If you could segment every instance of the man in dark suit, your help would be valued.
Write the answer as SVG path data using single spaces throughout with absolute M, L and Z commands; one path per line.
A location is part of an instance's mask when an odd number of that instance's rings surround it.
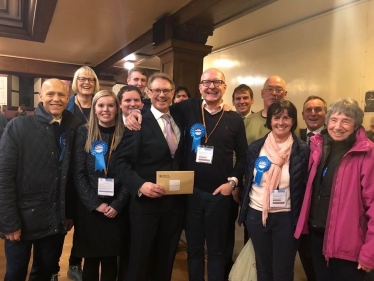
M 321 97 L 312 95 L 308 97 L 304 103 L 303 108 L 302 115 L 307 127 L 304 129 L 300 129 L 300 138 L 308 143 L 309 143 L 309 137 L 316 134 L 320 133 L 325 127 L 325 120 L 327 109 L 327 104 L 325 100 Z
M 148 86 L 149 90 L 148 94 L 152 104 L 151 109 L 144 113 L 141 131 L 134 131 L 126 130 L 117 152 L 116 171 L 122 183 L 127 187 L 131 194 L 130 209 L 131 237 L 129 267 L 126 280 L 130 281 L 135 280 L 170 280 L 175 256 L 183 224 L 184 195 L 166 195 L 163 187 L 156 184 L 156 171 L 165 171 L 180 170 L 183 149 L 181 139 L 183 130 L 179 121 L 174 114 L 170 115 L 169 109 L 174 91 L 174 83 L 166 74 L 157 73 L 150 77 Z
M 327 105 L 324 99 L 318 96 L 309 96 L 304 103 L 303 108 L 302 115 L 307 127 L 304 129 L 300 129 L 300 138 L 305 142 L 309 143 L 309 138 L 314 135 L 320 133 L 325 127 L 325 119 L 327 111 Z M 306 276 L 308 281 L 316 281 L 311 253 L 310 243 L 309 239 L 309 235 L 304 234 L 300 236 L 300 243 L 298 251 Z

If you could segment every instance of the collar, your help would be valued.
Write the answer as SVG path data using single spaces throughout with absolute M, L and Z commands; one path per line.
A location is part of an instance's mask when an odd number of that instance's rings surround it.
M 123 124 L 126 126 L 126 118 L 122 113 Z
M 208 109 L 207 106 L 206 102 L 207 101 L 203 100 L 203 108 L 212 115 L 216 114 L 222 110 L 223 108 L 224 103 L 222 99 L 221 102 L 216 108 L 212 109 Z
M 157 120 L 163 116 L 165 114 L 170 115 L 168 116 L 172 116 L 170 114 L 170 111 L 166 112 L 168 113 L 163 113 L 158 110 L 152 105 L 151 107 L 151 111 L 154 116 L 156 119 Z
M 323 126 L 318 129 L 314 131 L 312 131 L 307 128 L 306 130 L 306 134 L 307 136 L 309 132 L 311 132 L 315 134 L 316 136 L 316 134 L 320 134 L 323 129 L 325 129 L 325 126 Z
M 52 123 L 58 122 L 60 126 L 62 121 L 62 116 L 61 118 L 57 120 L 58 119 L 53 118 L 49 123 L 50 124 L 54 124 Z

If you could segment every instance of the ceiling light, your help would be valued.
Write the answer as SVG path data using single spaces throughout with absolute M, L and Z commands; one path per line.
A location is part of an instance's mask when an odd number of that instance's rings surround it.
M 124 63 L 124 67 L 129 70 L 133 68 L 134 67 L 134 63 L 128 61 Z

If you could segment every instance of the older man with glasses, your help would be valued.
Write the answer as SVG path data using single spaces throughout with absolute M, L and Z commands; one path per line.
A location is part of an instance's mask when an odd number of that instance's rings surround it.
M 261 96 L 263 100 L 264 105 L 263 109 L 251 115 L 244 120 L 248 145 L 252 142 L 266 135 L 270 131 L 264 125 L 266 121 L 267 113 L 269 106 L 277 100 L 285 99 L 287 94 L 285 82 L 280 76 L 271 76 L 265 81 L 263 89 L 261 91 Z
M 204 280 L 205 259 L 204 248 L 206 243 L 208 260 L 208 280 L 224 280 L 224 272 L 226 253 L 226 244 L 232 195 L 238 193 L 236 187 L 243 176 L 246 150 L 247 146 L 242 118 L 235 111 L 225 111 L 222 98 L 226 91 L 225 75 L 219 70 L 213 68 L 205 70 L 200 79 L 199 89 L 203 99 L 190 99 L 176 104 L 170 107 L 170 113 L 176 112 L 181 118 L 185 126 L 185 152 L 182 170 L 195 170 L 193 194 L 187 196 L 186 230 L 188 261 L 189 280 Z M 136 129 L 140 127 L 131 120 L 134 114 L 130 114 L 127 120 L 127 126 Z M 233 167 L 233 152 L 238 159 Z

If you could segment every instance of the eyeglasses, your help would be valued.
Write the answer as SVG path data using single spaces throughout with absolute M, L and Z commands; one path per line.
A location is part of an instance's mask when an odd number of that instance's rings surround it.
M 93 83 L 97 80 L 94 78 L 87 78 L 83 77 L 79 77 L 76 79 L 80 82 L 84 82 L 86 81 L 90 83 Z
M 225 82 L 221 80 L 203 80 L 199 83 L 201 84 L 205 87 L 210 87 L 210 86 L 213 82 L 214 87 L 218 87 L 222 85 L 223 84 L 225 84 Z
M 266 87 L 264 90 L 270 93 L 273 93 L 275 91 L 276 93 L 280 93 L 284 91 L 285 90 L 281 87 Z
M 154 94 L 159 95 L 162 93 L 164 93 L 166 95 L 172 92 L 174 90 L 172 89 L 147 89 L 150 91 Z

